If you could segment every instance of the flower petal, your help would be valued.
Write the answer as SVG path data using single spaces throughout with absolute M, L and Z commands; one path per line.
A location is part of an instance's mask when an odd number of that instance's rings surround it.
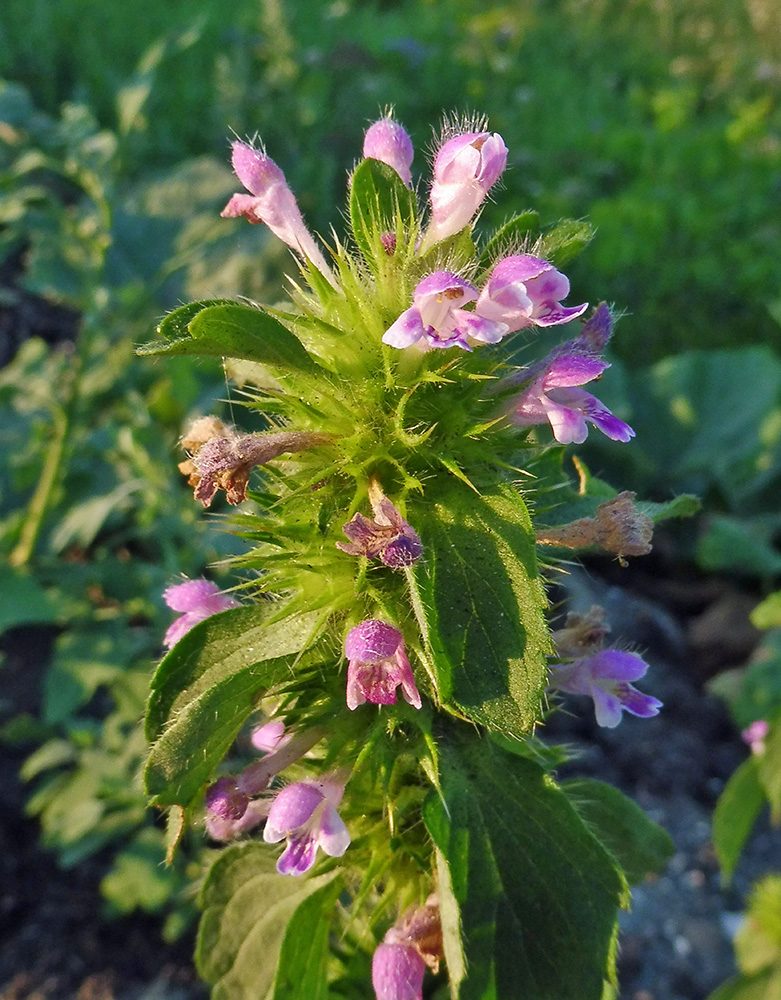
M 413 306 L 403 312 L 385 333 L 382 338 L 382 342 L 400 349 L 406 348 L 416 343 L 424 335 L 424 327 L 419 310 Z
M 313 867 L 316 859 L 317 841 L 315 834 L 308 830 L 298 835 L 289 835 L 287 843 L 287 847 L 277 862 L 277 871 L 281 874 L 297 876 L 301 875 Z
M 324 852 L 331 857 L 342 857 L 351 843 L 351 838 L 346 826 L 333 805 L 326 802 L 323 808 L 321 821 L 317 835 L 317 841 Z

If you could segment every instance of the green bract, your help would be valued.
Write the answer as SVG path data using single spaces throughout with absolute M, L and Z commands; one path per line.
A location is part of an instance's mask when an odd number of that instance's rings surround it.
M 255 841 L 229 847 L 215 860 L 202 887 L 198 966 L 220 1000 L 300 997 L 368 997 L 368 953 L 402 913 L 436 892 L 444 940 L 420 950 L 432 968 L 443 951 L 453 997 L 598 1000 L 615 975 L 616 913 L 628 900 L 628 883 L 663 864 L 670 841 L 618 792 L 590 781 L 558 785 L 550 772 L 562 755 L 542 747 L 532 733 L 545 714 L 546 658 L 553 654 L 533 524 L 535 508 L 545 511 L 545 526 L 561 524 L 556 507 L 568 504 L 582 517 L 612 493 L 604 482 L 578 492 L 562 472 L 560 451 L 507 420 L 509 394 L 524 383 L 516 374 L 554 346 L 551 332 L 532 325 L 497 344 L 474 343 L 474 350 L 397 348 L 382 343 L 383 335 L 411 305 L 419 282 L 435 272 L 449 272 L 481 288 L 500 255 L 527 253 L 560 264 L 583 247 L 592 234 L 584 223 L 564 223 L 542 234 L 534 211 L 517 215 L 479 249 L 469 227 L 420 253 L 424 227 L 415 195 L 387 164 L 366 158 L 352 174 L 349 203 L 352 241 L 332 247 L 332 276 L 304 261 L 289 309 L 220 300 L 195 303 L 170 314 L 141 354 L 186 354 L 242 359 L 246 407 L 264 415 L 270 432 L 293 431 L 307 444 L 239 469 L 239 432 L 218 432 L 193 455 L 191 471 L 214 476 L 251 475 L 247 504 L 233 522 L 248 548 L 234 561 L 254 602 L 200 622 L 171 649 L 158 668 L 148 708 L 146 787 L 155 804 L 171 808 L 170 850 L 181 834 L 181 818 L 198 818 L 205 789 L 226 771 L 222 763 L 247 722 L 273 712 L 293 734 L 316 733 L 305 758 L 285 762 L 284 780 L 310 786 L 326 778 L 345 790 L 338 809 L 352 842 L 341 858 L 320 854 L 312 871 L 298 879 L 273 872 L 273 847 Z M 424 707 L 374 698 L 350 712 L 345 701 L 345 635 L 366 621 L 393 626 L 382 635 L 401 633 L 398 657 L 409 657 Z M 354 515 L 376 516 L 371 531 L 390 531 L 376 497 L 388 501 L 422 541 L 422 556 L 399 568 L 338 548 Z M 382 656 L 370 648 L 349 669 L 383 670 Z M 238 751 L 234 764 L 250 764 L 247 751 Z

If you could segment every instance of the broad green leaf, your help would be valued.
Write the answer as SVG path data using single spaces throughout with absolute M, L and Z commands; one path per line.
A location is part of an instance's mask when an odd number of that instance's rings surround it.
M 395 234 L 397 230 L 397 219 L 405 226 L 412 225 L 416 215 L 416 201 L 414 193 L 408 189 L 394 169 L 386 164 L 374 159 L 364 159 L 352 174 L 349 205 L 351 226 L 356 243 L 368 262 L 372 265 L 379 254 L 385 252 L 380 241 L 381 235 L 389 232 Z
M 33 577 L 21 570 L 14 569 L 9 566 L 2 566 L 0 570 L 0 633 L 7 629 L 21 624 L 48 623 L 56 622 L 58 616 L 56 608 L 43 589 Z
M 602 1000 L 604 980 L 613 981 L 618 907 L 628 904 L 628 886 L 613 858 L 583 822 L 567 796 L 539 766 L 524 757 L 509 755 L 465 726 L 450 726 L 440 741 L 442 798 L 432 792 L 424 804 L 424 821 L 447 866 L 451 891 L 460 911 L 460 930 L 467 974 L 454 991 L 458 1000 L 503 1000 L 508 997 L 522 997 L 526 1000 Z M 445 953 L 459 955 L 458 930 L 451 914 L 445 924 Z
M 527 210 L 516 215 L 497 229 L 488 241 L 480 256 L 479 266 L 484 268 L 490 266 L 500 257 L 521 245 L 530 234 L 535 235 L 539 232 L 540 226 L 539 215 L 536 210 Z
M 587 779 L 575 779 L 563 782 L 561 786 L 587 825 L 618 862 L 630 884 L 638 883 L 648 875 L 658 873 L 664 866 L 674 851 L 674 844 L 666 831 L 650 820 L 640 807 L 616 788 L 599 781 Z
M 186 809 L 198 795 L 230 748 L 242 727 L 254 710 L 258 692 L 267 690 L 289 676 L 291 662 L 285 657 L 274 660 L 265 661 L 239 671 L 217 682 L 187 703 L 177 714 L 173 722 L 151 748 L 144 771 L 145 788 L 153 803 L 161 807 L 179 805 Z
M 151 682 L 151 692 L 146 715 L 146 735 L 151 743 L 161 734 L 167 722 L 185 705 L 213 685 L 243 669 L 265 660 L 273 660 L 299 652 L 310 643 L 319 620 L 318 615 L 313 613 L 295 615 L 279 618 L 279 604 L 268 603 L 230 610 L 211 617 L 195 626 L 174 646 L 161 662 Z
M 321 911 L 325 909 L 328 894 L 337 895 L 342 883 L 338 871 L 315 877 L 294 878 L 276 873 L 274 853 L 270 846 L 254 842 L 230 847 L 221 853 L 210 869 L 200 893 L 199 902 L 203 912 L 199 927 L 196 949 L 196 963 L 201 976 L 213 987 L 212 1000 L 264 1000 L 269 997 L 292 995 L 274 991 L 281 948 L 298 966 L 310 941 L 288 941 L 288 927 L 299 907 L 316 893 Z M 306 910 L 298 926 L 311 928 L 312 910 Z M 299 992 L 300 997 L 311 995 Z
M 595 231 L 591 225 L 585 220 L 563 220 L 542 237 L 539 247 L 536 251 L 538 256 L 553 263 L 556 267 L 560 267 L 579 254 L 582 250 L 592 239 Z
M 100 886 L 102 895 L 109 903 L 111 915 L 126 914 L 138 909 L 156 913 L 169 901 L 172 895 L 181 885 L 181 876 L 177 871 L 164 865 L 165 853 L 160 831 L 151 826 L 139 832 L 129 845 L 115 855 L 111 868 L 101 881 Z
M 138 355 L 177 354 L 238 358 L 260 363 L 272 373 L 296 372 L 310 374 L 318 370 L 318 366 L 295 335 L 269 314 L 259 309 L 235 303 L 208 306 L 198 310 L 188 320 L 186 312 L 171 323 L 165 332 L 169 337 L 186 322 L 187 335 L 155 342 L 137 348 Z M 182 308 L 193 310 L 195 306 Z
M 722 871 L 724 883 L 729 883 L 743 848 L 764 803 L 765 798 L 759 779 L 755 757 L 751 757 L 740 765 L 730 778 L 717 803 L 713 818 L 713 841 Z
M 432 500 L 416 524 L 423 540 L 426 558 L 418 563 L 414 572 L 427 621 L 427 637 L 441 698 L 469 717 L 493 729 L 517 736 L 530 729 L 538 719 L 546 674 L 545 655 L 551 651 L 543 611 L 547 603 L 537 569 L 534 540 L 527 508 L 515 487 L 500 483 L 481 496 L 455 478 L 449 478 L 426 498 Z
M 178 308 L 165 316 L 158 326 L 156 331 L 161 338 L 170 341 L 185 340 L 190 336 L 189 325 L 198 313 L 210 307 L 225 305 L 236 305 L 235 301 L 224 299 L 211 299 L 193 302 Z
M 341 878 L 335 878 L 306 898 L 297 908 L 288 924 L 282 945 L 274 987 L 273 1000 L 300 1000 L 303 996 L 309 1000 L 328 1000 L 328 962 L 330 954 L 329 939 L 335 914 L 335 905 L 343 886 Z

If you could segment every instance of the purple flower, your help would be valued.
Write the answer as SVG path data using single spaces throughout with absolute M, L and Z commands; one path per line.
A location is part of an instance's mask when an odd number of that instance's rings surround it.
M 597 722 L 602 727 L 613 728 L 620 723 L 623 710 L 645 719 L 657 715 L 662 705 L 660 701 L 639 691 L 629 682 L 639 679 L 646 673 L 648 666 L 639 656 L 626 652 L 608 649 L 570 663 L 552 667 L 550 679 L 552 686 L 563 692 L 592 696 Z
M 560 302 L 569 294 L 570 287 L 568 279 L 548 262 L 530 255 L 518 255 L 505 258 L 495 265 L 480 295 L 475 308 L 477 314 L 492 321 L 505 324 L 511 333 L 532 325 L 546 327 L 566 323 L 583 314 L 588 307 L 588 303 L 573 307 L 563 307 Z
M 318 846 L 330 857 L 342 857 L 350 843 L 349 832 L 336 810 L 344 791 L 343 786 L 335 781 L 322 780 L 298 782 L 287 786 L 278 793 L 270 809 L 263 836 L 266 843 L 276 843 L 287 837 L 287 846 L 277 862 L 277 869 L 281 874 L 302 875 L 314 865 Z
M 501 135 L 482 131 L 456 135 L 441 146 L 434 160 L 434 176 L 430 195 L 431 205 L 431 221 L 421 248 L 423 252 L 435 244 L 458 232 L 467 225 L 493 185 L 505 169 L 508 152 Z
M 741 733 L 742 738 L 750 747 L 753 754 L 759 755 L 765 753 L 765 740 L 768 734 L 769 728 L 768 721 L 760 719 L 753 722 L 745 729 Z
M 215 583 L 203 579 L 196 579 L 174 585 L 163 591 L 163 598 L 168 607 L 183 614 L 170 625 L 164 637 L 164 645 L 170 649 L 193 627 L 199 622 L 217 613 L 241 606 L 235 599 L 222 593 Z
M 383 162 L 394 169 L 408 188 L 412 186 L 411 165 L 414 155 L 414 149 L 410 138 L 405 129 L 388 115 L 373 123 L 365 133 L 363 147 L 363 156 Z
M 427 965 L 414 945 L 382 942 L 376 949 L 372 959 L 372 982 L 377 1000 L 422 1000 L 422 984 Z
M 497 343 L 507 332 L 507 327 L 502 323 L 492 322 L 460 307 L 478 298 L 477 289 L 467 281 L 450 272 L 437 270 L 425 278 L 416 286 L 412 306 L 403 312 L 382 337 L 383 342 L 397 348 L 403 349 L 423 341 L 420 345 L 423 349 L 458 347 L 471 351 L 468 338 L 489 343 Z
M 405 649 L 402 635 L 396 628 L 383 622 L 370 619 L 351 629 L 346 638 L 345 651 L 349 661 L 346 696 L 347 705 L 352 710 L 366 702 L 383 705 L 395 704 L 397 697 L 396 690 L 400 684 L 405 700 L 414 707 L 420 710 L 422 703 Z
M 610 337 L 609 311 L 604 303 L 599 306 L 578 337 L 554 348 L 547 357 L 526 371 L 512 377 L 512 381 L 517 383 L 523 377 L 527 387 L 513 402 L 508 416 L 511 422 L 520 426 L 529 426 L 549 422 L 556 440 L 563 444 L 582 443 L 587 437 L 587 422 L 591 423 L 613 440 L 627 442 L 635 436 L 632 427 L 613 415 L 596 397 L 578 387 L 599 377 L 610 366 L 598 354 Z
M 265 223 L 273 233 L 296 252 L 309 261 L 335 286 L 335 280 L 320 250 L 306 227 L 294 195 L 288 186 L 282 170 L 263 151 L 240 141 L 232 143 L 232 162 L 235 173 L 250 194 L 238 193 L 233 195 L 221 214 L 225 218 L 244 217 L 253 224 Z
M 422 553 L 422 544 L 419 536 L 392 503 L 375 484 L 369 491 L 375 519 L 371 521 L 358 512 L 342 528 L 350 543 L 336 542 L 337 548 L 351 555 L 360 555 L 370 558 L 379 558 L 386 566 L 397 568 L 414 564 Z

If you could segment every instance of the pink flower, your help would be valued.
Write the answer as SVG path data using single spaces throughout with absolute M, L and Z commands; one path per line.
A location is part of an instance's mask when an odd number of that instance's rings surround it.
M 202 579 L 197 579 L 174 585 L 164 590 L 163 599 L 169 608 L 184 613 L 170 625 L 164 637 L 164 645 L 170 649 L 193 627 L 199 622 L 217 613 L 241 606 L 235 599 L 222 593 L 215 583 Z
M 416 344 L 424 349 L 458 347 L 471 351 L 469 339 L 496 344 L 507 332 L 507 327 L 464 310 L 462 306 L 477 299 L 477 289 L 467 281 L 450 272 L 436 271 L 424 278 L 416 287 L 412 306 L 403 312 L 382 337 L 383 342 L 401 350 Z
M 377 1000 L 422 1000 L 422 984 L 426 968 L 426 964 L 417 949 L 413 945 L 382 942 L 376 949 L 372 959 L 372 982 Z
M 244 217 L 253 224 L 265 223 L 272 232 L 294 251 L 309 261 L 336 287 L 335 279 L 322 254 L 305 224 L 295 198 L 287 183 L 282 171 L 262 149 L 256 149 L 240 140 L 232 143 L 232 162 L 235 173 L 250 194 L 238 193 L 233 195 L 221 214 L 225 218 Z
M 396 689 L 401 686 L 405 701 L 420 710 L 422 703 L 405 649 L 402 634 L 392 626 L 378 620 L 367 620 L 349 631 L 345 643 L 345 653 L 349 660 L 346 697 L 348 707 L 353 710 L 365 702 L 383 705 L 395 704 L 397 698 Z
M 539 258 L 528 255 L 517 255 L 504 258 L 495 265 L 480 295 L 475 308 L 477 314 L 492 321 L 506 324 L 510 333 L 532 325 L 544 327 L 566 323 L 583 314 L 588 307 L 588 303 L 573 307 L 563 307 L 560 302 L 569 294 L 570 287 L 568 279 L 549 263 Z
M 413 145 L 407 131 L 389 116 L 385 116 L 372 124 L 365 133 L 363 147 L 363 156 L 383 162 L 394 169 L 408 188 L 412 186 L 411 165 L 414 155 Z
M 505 169 L 507 158 L 507 149 L 500 134 L 481 131 L 456 135 L 441 146 L 434 161 L 434 176 L 430 195 L 431 205 L 431 221 L 421 248 L 421 252 L 458 232 L 468 224 L 491 188 Z
M 662 705 L 660 701 L 639 691 L 629 682 L 639 679 L 646 673 L 648 666 L 639 656 L 631 653 L 608 649 L 564 665 L 551 667 L 550 678 L 551 685 L 561 691 L 592 696 L 597 722 L 602 727 L 613 728 L 620 723 L 623 711 L 645 718 L 657 715 Z
M 584 326 L 578 337 L 554 348 L 548 356 L 527 370 L 511 377 L 513 382 L 525 381 L 526 387 L 514 401 L 508 414 L 509 420 L 519 426 L 530 426 L 549 422 L 557 441 L 563 444 L 582 443 L 588 435 L 587 421 L 613 440 L 627 442 L 636 435 L 630 426 L 618 418 L 594 396 L 578 387 L 600 377 L 609 366 L 599 354 L 609 340 L 611 329 L 610 314 L 603 302 Z
M 235 778 L 226 775 L 220 778 L 207 789 L 205 797 L 205 802 L 208 813 L 226 820 L 238 820 L 243 816 L 249 803 L 249 798 L 238 786 Z
M 318 846 L 330 857 L 342 857 L 350 843 L 350 835 L 336 808 L 343 796 L 343 786 L 335 781 L 322 780 L 298 782 L 287 786 L 278 793 L 270 809 L 263 836 L 266 843 L 277 843 L 286 837 L 287 845 L 277 864 L 277 869 L 281 874 L 302 875 L 314 865 Z
M 742 738 L 750 747 L 753 754 L 759 755 L 765 753 L 765 742 L 769 729 L 768 721 L 760 719 L 753 722 L 741 733 Z

